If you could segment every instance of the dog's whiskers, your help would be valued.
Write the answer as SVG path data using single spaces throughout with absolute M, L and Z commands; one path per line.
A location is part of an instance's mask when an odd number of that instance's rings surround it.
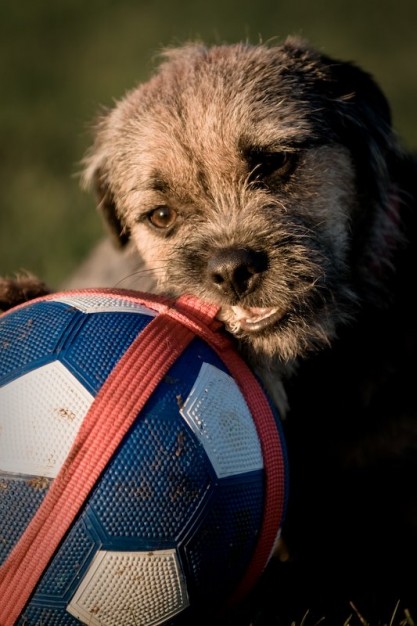
M 116 288 L 121 286 L 127 281 L 131 282 L 135 278 L 140 279 L 148 277 L 157 279 L 158 275 L 163 276 L 165 272 L 166 268 L 165 266 L 158 266 L 160 267 L 145 268 L 141 268 L 126 275 L 121 278 L 117 283 L 113 285 Z

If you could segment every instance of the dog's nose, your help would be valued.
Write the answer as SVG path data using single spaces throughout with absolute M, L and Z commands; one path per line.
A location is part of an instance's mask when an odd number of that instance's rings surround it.
M 268 261 L 265 253 L 255 251 L 248 248 L 228 247 L 216 251 L 209 260 L 207 266 L 208 278 L 212 283 L 222 294 L 235 297 L 244 295 L 254 290 L 259 280 L 260 274 L 266 270 L 268 266 Z

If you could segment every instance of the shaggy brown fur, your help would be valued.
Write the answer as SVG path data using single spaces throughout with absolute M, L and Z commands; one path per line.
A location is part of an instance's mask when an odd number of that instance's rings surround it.
M 286 562 L 272 562 L 251 601 L 259 624 L 288 624 L 310 610 L 311 624 L 326 614 L 326 624 L 343 624 L 354 602 L 370 622 L 376 615 L 388 621 L 398 599 L 401 607 L 417 609 L 417 421 L 414 388 L 416 341 L 413 289 L 416 260 L 416 162 L 400 146 L 391 127 L 389 104 L 371 77 L 354 65 L 325 57 L 298 40 L 290 39 L 279 46 L 186 46 L 166 52 L 163 64 L 149 82 L 133 90 L 97 123 L 95 143 L 86 160 L 85 182 L 95 184 L 102 209 L 121 242 L 133 241 L 164 294 L 190 293 L 222 305 L 222 318 L 240 349 L 264 379 L 285 420 L 291 472 L 291 494 L 284 534 L 291 558 Z

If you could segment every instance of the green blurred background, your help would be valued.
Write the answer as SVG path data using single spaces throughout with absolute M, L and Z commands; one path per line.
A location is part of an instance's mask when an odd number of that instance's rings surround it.
M 289 33 L 304 36 L 326 53 L 345 59 L 354 60 L 373 74 L 385 91 L 392 105 L 395 127 L 409 148 L 417 149 L 417 0 L 175 0 L 0 0 L 0 184 L 0 275 L 27 268 L 55 287 L 71 272 L 103 232 L 92 197 L 80 190 L 77 177 L 79 163 L 90 141 L 89 125 L 100 105 L 109 105 L 137 82 L 147 79 L 155 64 L 155 58 L 161 47 L 197 38 L 210 43 L 283 39 Z

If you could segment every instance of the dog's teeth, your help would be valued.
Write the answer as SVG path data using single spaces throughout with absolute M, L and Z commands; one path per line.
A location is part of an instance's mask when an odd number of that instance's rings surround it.
M 236 319 L 241 320 L 245 320 L 249 322 L 253 322 L 261 320 L 270 316 L 276 313 L 278 309 L 276 308 L 247 307 L 247 308 L 239 306 L 231 306 L 232 309 L 235 315 Z
M 229 310 L 233 313 L 232 317 L 226 315 L 223 319 L 231 332 L 238 332 L 242 330 L 249 332 L 255 332 L 274 324 L 281 319 L 283 314 L 279 307 L 268 308 L 260 307 L 243 307 L 238 305 L 236 306 L 231 306 Z
M 249 310 L 244 308 L 240 306 L 232 306 L 231 308 L 233 311 L 237 319 L 241 319 L 250 316 L 250 314 Z

